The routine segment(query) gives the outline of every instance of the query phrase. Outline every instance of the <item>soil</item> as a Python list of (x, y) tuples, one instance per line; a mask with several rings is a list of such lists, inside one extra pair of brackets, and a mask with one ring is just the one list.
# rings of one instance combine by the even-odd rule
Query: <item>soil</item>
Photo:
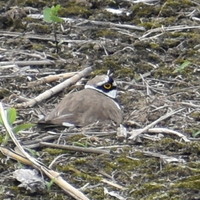
[[(69, 129), (60, 127), (45, 128), (36, 124), (41, 116), (49, 112), (69, 91), (82, 89), (83, 85), (76, 87), (72, 86), (46, 100), (42, 101), (31, 107), (17, 107), (17, 120), (14, 125), (26, 123), (36, 123), (33, 128), (21, 132), (16, 136), (24, 147), (28, 148), (30, 153), (47, 166), (53, 162), (52, 169), (59, 172), (65, 180), (83, 192), (89, 199), (98, 200), (124, 199), (128, 200), (179, 199), (192, 200), (199, 199), (200, 189), (200, 83), (200, 2), (196, 0), (156, 0), (152, 1), (104, 0), (74, 0), (66, 1), (24, 0), (12, 1), (0, 1), (0, 98), (5, 108), (13, 107), (27, 99), (32, 99), (62, 81), (44, 83), (33, 86), (31, 83), (49, 75), (80, 71), (89, 66), (93, 67), (92, 73), (87, 75), (82, 83), (99, 74), (105, 74), (110, 69), (118, 85), (118, 100), (124, 112), (123, 126), (126, 128), (126, 132), (112, 125)], [(0, 199), (19, 199), (24, 200), (35, 199), (74, 199), (55, 184), (49, 184), (50, 180), (43, 176), (50, 186), (42, 190), (31, 191), (24, 187), (19, 187), (20, 183), (13, 176), (13, 172), (17, 169), (25, 168), (32, 169), (31, 167), (7, 158), (1, 153), (0, 175)], [(102, 148), (108, 150), (107, 154), (79, 152), (54, 148), (42, 145), (40, 141), (90, 148)], [(57, 24), (45, 22), (41, 16), (43, 9), (58, 4), (62, 5), (58, 15), (66, 20)], [(1, 143), (5, 136), (5, 129), (1, 127)], [(133, 134), (146, 127), (142, 133), (133, 138)], [(13, 149), (14, 145), (11, 140), (5, 146)], [(168, 117), (161, 119), (168, 113), (172, 114)], [(57, 38), (55, 42), (55, 33)]]

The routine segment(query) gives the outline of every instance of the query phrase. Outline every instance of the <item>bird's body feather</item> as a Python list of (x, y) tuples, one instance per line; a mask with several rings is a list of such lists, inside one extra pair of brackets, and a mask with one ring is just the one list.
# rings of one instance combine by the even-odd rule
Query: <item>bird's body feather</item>
[(67, 126), (76, 126), (80, 127), (88, 125), (93, 123), (100, 122), (100, 123), (105, 122), (114, 122), (119, 125), (122, 121), (122, 112), (119, 106), (115, 101), (116, 95), (116, 84), (110, 76), (106, 75), (100, 75), (88, 81), (83, 90), (76, 92), (67, 94), (59, 104), (52, 111), (45, 119), (45, 123), (52, 124)]
[(116, 123), (116, 124), (120, 124), (122, 120), (122, 112), (117, 103), (112, 99), (108, 97), (102, 93), (92, 89), (85, 89), (80, 91), (68, 94), (64, 98), (47, 117), (45, 120), (47, 123), (56, 124), (62, 124), (66, 122), (72, 124), (76, 126), (83, 126), (99, 121), (112, 121)]

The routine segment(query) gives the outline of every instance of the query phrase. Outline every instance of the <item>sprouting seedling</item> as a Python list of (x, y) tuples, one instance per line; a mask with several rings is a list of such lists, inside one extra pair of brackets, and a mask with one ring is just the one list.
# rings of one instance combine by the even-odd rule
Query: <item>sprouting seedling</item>
[[(7, 121), (9, 124), (9, 125), (14, 133), (17, 133), (23, 130), (29, 129), (30, 128), (34, 126), (34, 124), (30, 123), (26, 123), (18, 125), (14, 125), (15, 120), (16, 122), (17, 116), (17, 112), (15, 108), (9, 108), (4, 112), (6, 113), (6, 117)], [(7, 132), (6, 135), (3, 140), (2, 144), (4, 145), (7, 144), (9, 138), (9, 134)], [(0, 112), (0, 126), (5, 126), (4, 123), (2, 119), (2, 114), (4, 114)]]
[(191, 65), (191, 62), (186, 60), (187, 61), (184, 61), (181, 65), (177, 67), (178, 68), (174, 70), (173, 73), (183, 72), (183, 71)]
[(199, 137), (200, 135), (200, 130), (193, 132), (192, 136), (195, 137)]
[(61, 7), (60, 5), (55, 5), (57, 6), (53, 6), (50, 8), (48, 7), (43, 9), (43, 15), (44, 21), (49, 22), (47, 23), (52, 23), (53, 25), (53, 29), (54, 37), (56, 46), (56, 50), (58, 54), (58, 47), (57, 34), (56, 32), (57, 28), (57, 24), (63, 22), (63, 19), (58, 16), (58, 12), (60, 11)]

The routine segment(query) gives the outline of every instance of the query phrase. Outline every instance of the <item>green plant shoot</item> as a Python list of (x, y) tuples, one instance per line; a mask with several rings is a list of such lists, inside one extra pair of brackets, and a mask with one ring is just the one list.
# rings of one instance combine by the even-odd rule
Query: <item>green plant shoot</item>
[(178, 67), (176, 67), (178, 68), (174, 70), (173, 73), (183, 72), (185, 69), (191, 65), (191, 62), (186, 60), (187, 61), (185, 61)]
[(58, 16), (58, 13), (61, 8), (61, 6), (59, 5), (55, 5), (57, 6), (53, 6), (50, 8), (45, 8), (43, 11), (44, 20), (49, 23), (59, 23), (63, 22), (63, 19)]
[(52, 23), (53, 25), (53, 31), (55, 40), (56, 48), (56, 52), (58, 53), (59, 51), (57, 38), (57, 34), (56, 32), (57, 28), (57, 24), (63, 22), (63, 19), (58, 16), (58, 13), (61, 8), (61, 6), (59, 5), (55, 5), (57, 6), (53, 6), (50, 8), (44, 8), (43, 12), (43, 16), (44, 20), (45, 21), (49, 23)]
[[(13, 132), (16, 133), (20, 132), (20, 131), (28, 129), (34, 126), (34, 124), (30, 123), (28, 123), (17, 125), (14, 126), (14, 122), (16, 121), (17, 117), (17, 112), (15, 108), (8, 108), (6, 111), (6, 117), (9, 124)], [(9, 136), (7, 133), (3, 141), (3, 144), (6, 144), (8, 142)], [(3, 126), (4, 126), (4, 124), (1, 115), (2, 117), (2, 113), (0, 113), (0, 125)]]

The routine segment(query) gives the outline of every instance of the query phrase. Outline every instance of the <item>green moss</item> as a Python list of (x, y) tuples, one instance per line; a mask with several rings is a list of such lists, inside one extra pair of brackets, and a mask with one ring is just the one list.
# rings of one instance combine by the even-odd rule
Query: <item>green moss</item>
[(110, 174), (111, 173), (118, 168), (116, 163), (115, 162), (111, 162), (105, 161), (103, 165), (104, 165), (103, 168), (106, 173)]
[(123, 67), (123, 59), (117, 56), (109, 56), (105, 58), (103, 62), (103, 67), (101, 66), (97, 67), (95, 71), (96, 75), (97, 74), (107, 73), (108, 70), (111, 70), (111, 72), (114, 72), (114, 76), (123, 77), (127, 76), (128, 73), (130, 75), (128, 76), (133, 78), (135, 74), (133, 68), (129, 67)]
[[(67, 141), (71, 143), (76, 142), (80, 140), (81, 140), (82, 142), (85, 137), (84, 135), (80, 134), (76, 135), (73, 135), (68, 138), (67, 137)], [(87, 138), (86, 137), (86, 139), (87, 139)]]
[(51, 195), (51, 193), (43, 199), (45, 200), (49, 200), (47, 199), (56, 200), (66, 200), (66, 194), (64, 193), (65, 194), (59, 193), (56, 191), (56, 193), (52, 193)]
[(141, 186), (138, 188), (134, 190), (133, 189), (132, 195), (133, 197), (137, 197), (138, 200), (139, 196), (141, 200), (142, 198), (143, 197), (147, 195), (148, 197), (152, 192), (155, 199), (156, 195), (157, 197), (156, 193), (157, 191), (162, 190), (166, 187), (165, 186), (164, 184), (160, 184), (155, 182), (148, 182), (150, 183), (146, 183)]
[(125, 156), (124, 157), (120, 157), (116, 159), (116, 163), (117, 161), (116, 165), (118, 169), (127, 170), (133, 170), (142, 163), (138, 160), (135, 160), (128, 158)]
[(182, 9), (186, 8), (194, 4), (190, 1), (192, 0), (178, 0), (180, 1), (172, 0), (167, 0), (165, 4), (164, 3), (160, 10), (160, 16), (168, 17), (169, 16), (174, 16), (178, 14), (176, 13)]
[(36, 33), (39, 34), (50, 34), (52, 30), (51, 26), (48, 24), (42, 25), (44, 24), (35, 23), (33, 23), (29, 25), (29, 29), (30, 29)]
[(174, 68), (171, 66), (161, 66), (155, 70), (153, 74), (155, 78), (159, 78), (168, 77), (172, 76), (172, 77), (176, 76), (173, 74)]
[(171, 32), (167, 33), (168, 37), (172, 38), (183, 39), (190, 39), (190, 43), (186, 43), (189, 45), (192, 45), (193, 48), (194, 44), (197, 44), (197, 42), (200, 42), (200, 40), (199, 33), (194, 31), (195, 32), (187, 32), (181, 31), (179, 32)]
[(173, 24), (177, 21), (177, 17), (175, 16), (169, 16), (163, 19), (162, 17), (160, 21), (159, 20), (160, 25), (164, 26), (162, 25), (167, 26), (169, 26)]
[(165, 187), (163, 184), (161, 184), (154, 182), (151, 182), (143, 184), (143, 188), (142, 189), (146, 192), (150, 192), (154, 191), (159, 190)]
[[(141, 197), (140, 200), (155, 200), (153, 199), (160, 200), (170, 200), (168, 199), (172, 200), (172, 199), (168, 193), (169, 192), (161, 191), (163, 190), (155, 192), (154, 192), (150, 194), (147, 195), (149, 196), (145, 198), (145, 199)], [(176, 200), (178, 199), (176, 198), (175, 198)]]
[(177, 8), (181, 9), (179, 8), (185, 8), (189, 6), (192, 6), (193, 4), (191, 0), (178, 0), (180, 1), (172, 0), (167, 0), (165, 4), (164, 3), (164, 7), (169, 7), (177, 9)]
[(150, 42), (149, 44), (152, 49), (156, 49), (160, 48), (160, 44), (154, 42)]
[(168, 38), (164, 39), (165, 40), (161, 43), (161, 47), (165, 49), (176, 47), (180, 42), (178, 39), (175, 39)]
[(92, 199), (99, 200), (103, 200), (101, 199), (107, 200), (106, 195), (104, 191), (103, 187), (98, 187), (98, 186), (94, 188), (90, 191), (89, 189), (86, 189), (86, 193), (87, 191), (90, 195), (91, 197), (92, 195)]
[(137, 4), (133, 4), (132, 8), (131, 6), (132, 15), (135, 17), (147, 17), (147, 18), (152, 16), (160, 14), (159, 13), (159, 7), (154, 5), (153, 6), (144, 4), (143, 3), (139, 3)]
[(100, 182), (100, 181), (102, 178), (91, 172), (85, 172), (81, 170), (78, 170), (76, 166), (73, 164), (69, 164), (71, 165), (60, 165), (56, 167), (60, 170), (60, 171), (70, 173), (68, 172), (73, 172), (73, 176), (76, 177), (82, 178), (84, 180), (88, 181), (92, 183), (93, 181), (93, 183)]
[(192, 152), (190, 153), (195, 153), (197, 156), (200, 152), (200, 142), (196, 141), (197, 142), (193, 142), (187, 145), (186, 148), (187, 146), (187, 151)]
[(148, 30), (149, 29), (162, 28), (162, 26), (171, 26), (172, 24), (176, 22), (177, 18), (176, 16), (170, 16), (172, 17), (160, 18), (145, 18), (145, 20), (141, 22), (138, 22), (137, 24), (144, 27)]
[(18, 193), (20, 193), (20, 189), (21, 191), (20, 187), (19, 187), (15, 185), (16, 186), (11, 186), (10, 188), (13, 192)]
[(146, 29), (149, 30), (147, 29), (157, 28), (161, 26), (162, 25), (158, 22), (154, 21), (148, 21), (146, 22), (138, 23), (138, 25), (142, 26)]
[(45, 2), (44, 0), (18, 0), (17, 3), (18, 1), (18, 5), (24, 6), (28, 6), (36, 8), (41, 8), (45, 6), (47, 6), (47, 4), (45, 4), (49, 1)]
[(86, 163), (88, 162), (86, 158), (78, 158), (80, 159), (76, 159), (74, 162), (75, 166), (76, 165), (88, 164)]
[(200, 111), (195, 111), (191, 113), (190, 116), (191, 117), (195, 119), (195, 121), (200, 121)]
[(91, 10), (86, 7), (85, 7), (81, 5), (71, 4), (73, 5), (69, 5), (66, 7), (62, 7), (59, 12), (59, 15), (63, 17), (67, 17), (76, 15), (77, 16), (87, 17), (91, 14)]
[(5, 97), (10, 95), (11, 94), (9, 90), (5, 88), (0, 88), (0, 99), (6, 98)]
[(44, 44), (40, 43), (33, 43), (32, 45), (32, 49), (35, 50), (40, 51), (44, 51), (45, 47), (46, 48)]
[(194, 189), (199, 190), (200, 190), (200, 175), (197, 176), (192, 176), (177, 182), (177, 183), (172, 184), (171, 187), (184, 188), (196, 190)]
[(122, 69), (121, 68), (121, 67), (119, 63), (117, 58), (113, 56), (108, 56), (110, 57), (106, 57), (104, 60), (104, 65), (106, 68), (110, 68), (115, 71), (116, 70)]
[(46, 148), (42, 150), (44, 151), (42, 152), (46, 152), (50, 154), (51, 155), (60, 155), (66, 153), (66, 150), (60, 149), (50, 148)]
[(117, 32), (113, 30), (109, 29), (100, 29), (95, 33), (95, 37), (100, 37), (113, 38), (117, 36)]
[(190, 162), (189, 161), (188, 166), (190, 169), (195, 171), (196, 173), (196, 171), (199, 172), (200, 172), (200, 162)]

